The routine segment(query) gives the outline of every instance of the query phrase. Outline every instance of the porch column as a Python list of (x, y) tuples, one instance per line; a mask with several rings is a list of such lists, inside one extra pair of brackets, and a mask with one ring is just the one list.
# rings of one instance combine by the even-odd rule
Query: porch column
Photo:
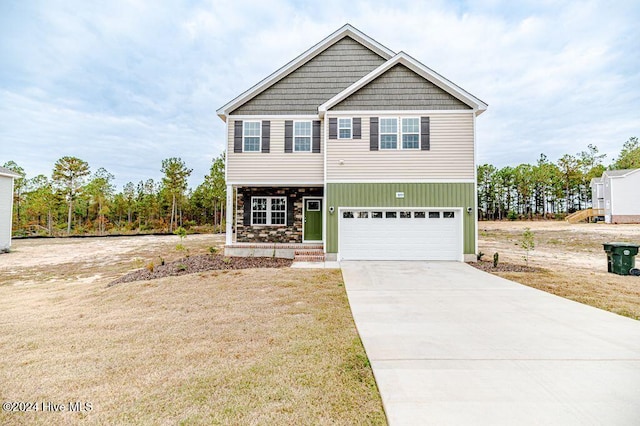
[(232, 185), (227, 185), (226, 192), (226, 229), (225, 233), (226, 241), (226, 245), (231, 245), (233, 242), (233, 237), (234, 205), (234, 191)]

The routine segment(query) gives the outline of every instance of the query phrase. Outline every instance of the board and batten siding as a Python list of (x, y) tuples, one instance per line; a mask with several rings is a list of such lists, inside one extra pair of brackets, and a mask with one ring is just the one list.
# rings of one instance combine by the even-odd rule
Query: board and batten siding
[(285, 153), (284, 148), (285, 119), (270, 120), (270, 153), (254, 152), (248, 152), (234, 153), (234, 120), (231, 116), (228, 122), (227, 149), (227, 184), (323, 184), (324, 174), (324, 146), (323, 137), (324, 127), (322, 122), (320, 128), (320, 153), (306, 152), (299, 152)]
[[(474, 117), (472, 113), (428, 113), (430, 114), (406, 115), (406, 117), (428, 116), (430, 120), (430, 150), (370, 150), (370, 115), (352, 115), (362, 118), (362, 139), (329, 139), (327, 150), (327, 181), (381, 181), (392, 179), (396, 181), (404, 179), (411, 180), (450, 179), (475, 179), (474, 146)], [(403, 117), (396, 114), (376, 115), (376, 117)]]
[[(327, 253), (338, 253), (338, 235), (339, 207), (357, 207), (370, 208), (374, 207), (421, 208), (439, 208), (454, 207), (462, 209), (463, 219), (463, 254), (474, 254), (476, 238), (475, 215), (466, 213), (466, 208), (475, 206), (475, 183), (328, 183), (325, 189), (325, 198), (327, 207), (334, 207), (334, 214), (327, 214)], [(396, 192), (404, 192), (404, 198), (396, 198)]]
[(0, 175), (0, 252), (7, 251), (10, 249), (11, 243), (12, 215), (13, 189), (13, 179), (14, 178)]
[(414, 72), (403, 65), (399, 64), (394, 66), (372, 81), (331, 108), (333, 111), (381, 110), (468, 110), (472, 108), (434, 84)]
[(237, 115), (251, 115), (274, 114), (282, 115), (309, 114), (317, 114), (318, 106), (346, 88), (385, 62), (384, 58), (347, 36), (338, 41), (323, 51), (306, 63), (230, 113)]

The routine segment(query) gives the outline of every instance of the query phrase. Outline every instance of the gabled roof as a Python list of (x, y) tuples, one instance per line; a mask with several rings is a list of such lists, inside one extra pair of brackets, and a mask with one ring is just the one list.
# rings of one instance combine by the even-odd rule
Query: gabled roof
[(640, 172), (640, 168), (636, 169), (629, 169), (611, 170), (607, 170), (604, 172), (608, 177), (615, 178), (625, 177), (631, 174), (638, 172)]
[(405, 66), (414, 72), (455, 97), (475, 110), (476, 115), (479, 115), (487, 109), (488, 105), (484, 102), (410, 56), (404, 52), (400, 52), (367, 75), (362, 78), (320, 106), (318, 110), (321, 117), (328, 110), (374, 80), (396, 65), (401, 64)]
[(17, 173), (9, 169), (4, 167), (0, 167), (0, 176), (6, 176), (15, 178), (19, 178), (22, 176)]
[(224, 122), (229, 113), (263, 91), (295, 70), (341, 39), (348, 36), (370, 49), (385, 59), (391, 58), (395, 53), (352, 26), (347, 24), (342, 27), (278, 70), (228, 103), (217, 110), (217, 114)]

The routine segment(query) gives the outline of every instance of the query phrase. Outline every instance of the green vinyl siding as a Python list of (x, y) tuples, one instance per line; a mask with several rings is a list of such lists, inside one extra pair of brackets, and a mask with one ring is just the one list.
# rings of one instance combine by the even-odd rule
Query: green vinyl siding
[[(338, 253), (338, 223), (340, 207), (402, 207), (409, 208), (430, 207), (434, 208), (445, 207), (453, 207), (462, 208), (463, 224), (464, 254), (474, 254), (476, 239), (476, 220), (475, 209), (471, 215), (466, 212), (468, 207), (475, 207), (475, 183), (328, 183), (325, 190), (325, 197), (327, 209), (331, 207), (335, 209), (334, 214), (327, 214), (327, 253)], [(404, 198), (396, 198), (396, 192), (404, 192)]]

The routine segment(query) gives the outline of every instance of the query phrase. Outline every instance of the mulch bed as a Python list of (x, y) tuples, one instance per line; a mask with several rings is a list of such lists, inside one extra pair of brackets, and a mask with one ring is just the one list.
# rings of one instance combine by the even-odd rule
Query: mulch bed
[(534, 267), (516, 264), (500, 262), (495, 268), (492, 261), (479, 261), (477, 262), (473, 262), (467, 263), (470, 265), (478, 269), (488, 272), (541, 272), (542, 269)]
[(160, 265), (154, 266), (152, 271), (146, 268), (140, 269), (129, 273), (109, 283), (108, 287), (122, 283), (144, 280), (150, 280), (170, 276), (177, 276), (207, 271), (214, 270), (225, 270), (259, 268), (279, 268), (290, 267), (293, 261), (292, 259), (287, 259), (268, 257), (226, 257), (219, 255), (204, 254), (186, 257), (179, 260)]

